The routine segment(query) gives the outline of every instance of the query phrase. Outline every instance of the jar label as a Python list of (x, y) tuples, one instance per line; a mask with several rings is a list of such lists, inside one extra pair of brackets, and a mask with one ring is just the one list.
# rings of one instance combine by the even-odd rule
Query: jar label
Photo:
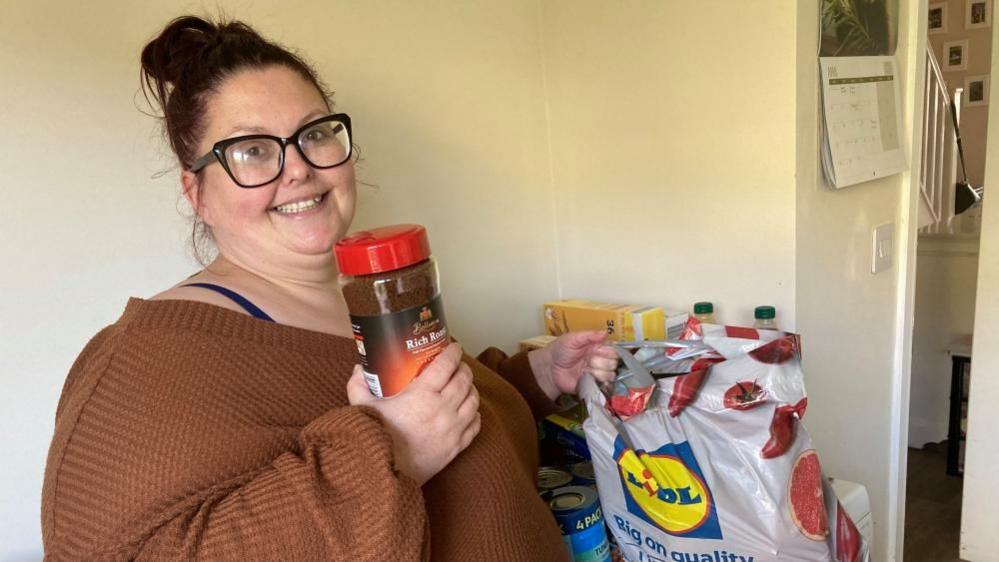
[(392, 396), (400, 391), (414, 379), (450, 342), (440, 295), (436, 296), (429, 303), (389, 314), (374, 316), (351, 315), (353, 332), (366, 380), (372, 393), (380, 397)]

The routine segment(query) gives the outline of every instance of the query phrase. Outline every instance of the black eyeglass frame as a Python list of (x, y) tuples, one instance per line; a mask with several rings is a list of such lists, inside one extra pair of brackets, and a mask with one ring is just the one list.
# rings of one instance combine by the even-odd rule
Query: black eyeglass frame
[[(215, 143), (210, 151), (195, 161), (188, 170), (197, 173), (214, 161), (218, 161), (232, 181), (242, 188), (254, 188), (263, 186), (277, 180), (283, 172), (285, 160), (285, 153), (288, 145), (293, 145), (305, 161), (315, 169), (329, 169), (342, 165), (351, 159), (353, 151), (353, 138), (350, 117), (345, 113), (338, 113), (325, 116), (306, 123), (289, 137), (285, 138), (263, 134), (247, 135), (225, 139)], [(278, 142), (281, 146), (279, 157), (279, 163), (276, 175), (269, 180), (261, 183), (249, 185), (239, 182), (232, 172), (225, 157), (225, 150), (230, 146), (237, 143), (254, 139), (268, 139)], [(318, 165), (311, 161), (299, 144), (299, 136), (308, 129), (326, 121), (333, 121), (337, 122), (346, 128), (348, 141), (347, 152), (345, 158), (336, 164), (325, 166)]]

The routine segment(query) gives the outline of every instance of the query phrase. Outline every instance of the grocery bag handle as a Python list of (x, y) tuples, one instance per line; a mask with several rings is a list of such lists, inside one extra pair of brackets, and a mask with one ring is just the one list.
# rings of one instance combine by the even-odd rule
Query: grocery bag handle
[(590, 401), (594, 402), (601, 406), (606, 406), (606, 397), (599, 387), (599, 383), (591, 373), (586, 372), (579, 381), (577, 388), (577, 394), (584, 403)]
[[(648, 369), (629, 352), (625, 347), (614, 345), (616, 351), (625, 365), (626, 371), (620, 371), (614, 381), (615, 386), (620, 384), (626, 388), (636, 387), (646, 387), (655, 384), (655, 380)], [(591, 373), (586, 372), (580, 380), (577, 387), (577, 394), (583, 401), (593, 400), (602, 406), (606, 404), (606, 396), (601, 390), (598, 383)]]
[(655, 380), (652, 376), (648, 368), (635, 358), (628, 350), (621, 346), (613, 346), (625, 365), (627, 369), (624, 373), (619, 373), (615, 380), (615, 384), (622, 384), (626, 387), (631, 388), (636, 388), (647, 387), (655, 384)]

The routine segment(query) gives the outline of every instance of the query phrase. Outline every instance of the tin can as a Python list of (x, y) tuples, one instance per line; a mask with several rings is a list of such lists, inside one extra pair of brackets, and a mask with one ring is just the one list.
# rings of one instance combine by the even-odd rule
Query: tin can
[(597, 493), (594, 489), (584, 486), (568, 486), (551, 491), (546, 495), (549, 506), (559, 525), (563, 535), (563, 539), (573, 562), (611, 562), (610, 549)]
[(595, 472), (591, 461), (584, 461), (572, 465), (570, 469), (573, 485), (595, 487), (596, 485)]
[(573, 479), (572, 475), (568, 471), (553, 467), (539, 467), (537, 474), (537, 489), (541, 492), (547, 492), (570, 485)]

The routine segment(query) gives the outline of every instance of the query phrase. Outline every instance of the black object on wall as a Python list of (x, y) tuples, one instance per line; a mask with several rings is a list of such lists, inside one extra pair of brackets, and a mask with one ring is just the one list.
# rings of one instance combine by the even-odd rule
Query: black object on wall
[(963, 179), (957, 182), (955, 186), (955, 199), (954, 203), (955, 215), (961, 214), (980, 202), (982, 198), (984, 187), (974, 188), (968, 180), (966, 171), (962, 140), (957, 119), (957, 112), (955, 103), (951, 100), (950, 107), (950, 111), (954, 127), (961, 167)]

